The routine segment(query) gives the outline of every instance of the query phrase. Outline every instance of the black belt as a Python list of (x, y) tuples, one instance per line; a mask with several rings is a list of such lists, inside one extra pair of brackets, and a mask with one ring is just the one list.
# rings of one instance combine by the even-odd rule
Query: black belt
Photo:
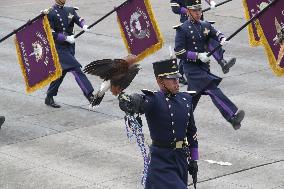
[(177, 149), (181, 149), (187, 146), (188, 146), (188, 144), (187, 140), (178, 141), (169, 143), (170, 142), (165, 142), (157, 141), (153, 140), (152, 143), (153, 146), (161, 148)]

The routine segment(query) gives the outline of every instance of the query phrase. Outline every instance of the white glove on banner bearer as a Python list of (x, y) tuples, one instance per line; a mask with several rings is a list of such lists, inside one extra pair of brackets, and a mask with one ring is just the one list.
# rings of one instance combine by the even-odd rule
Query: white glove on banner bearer
[(210, 61), (210, 59), (207, 55), (207, 53), (198, 53), (198, 60), (199, 58), (202, 62), (206, 63)]
[(72, 36), (66, 36), (66, 40), (64, 40), (71, 44), (74, 44), (75, 42), (75, 40), (74, 35), (70, 35)]
[(83, 28), (84, 31), (86, 32), (90, 30), (89, 28), (88, 30), (88, 25), (84, 25)]
[(227, 38), (223, 37), (220, 42), (221, 45), (223, 46), (229, 43), (229, 41), (227, 41)]
[(210, 7), (211, 9), (215, 9), (216, 7), (216, 2), (214, 1), (210, 1)]

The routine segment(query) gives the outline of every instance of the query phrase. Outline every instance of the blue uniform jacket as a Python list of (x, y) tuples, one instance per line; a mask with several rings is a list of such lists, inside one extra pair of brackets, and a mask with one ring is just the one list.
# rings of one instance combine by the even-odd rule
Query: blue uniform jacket
[[(143, 92), (146, 94), (143, 96), (144, 102), (144, 110), (150, 132), (151, 139), (156, 141), (168, 143), (178, 140), (177, 141), (183, 140), (186, 136), (191, 148), (198, 148), (198, 144), (196, 132), (197, 131), (194, 120), (192, 108), (192, 99), (191, 95), (185, 92), (181, 92), (173, 96), (169, 96), (162, 91), (156, 92)], [(155, 146), (150, 147), (151, 158), (149, 166), (145, 189), (172, 189), (176, 188), (183, 189), (187, 189), (188, 178), (187, 163), (187, 156), (182, 149), (171, 149), (159, 148)]]
[(151, 138), (152, 140), (169, 143), (182, 140), (187, 137), (190, 147), (194, 148), (198, 148), (198, 143), (196, 139), (196, 132), (197, 130), (195, 125), (193, 113), (192, 108), (192, 99), (191, 95), (185, 92), (183, 93), (181, 92), (171, 97), (169, 97), (164, 93), (160, 91), (159, 92), (149, 93), (144, 94), (144, 108), (145, 114), (150, 132)]
[[(209, 22), (203, 21), (196, 22), (187, 20), (182, 24), (178, 27), (176, 29), (175, 46), (175, 50), (177, 58), (181, 59), (185, 62), (184, 65), (184, 71), (187, 76), (188, 80), (189, 86), (188, 90), (192, 90), (198, 93), (203, 91), (211, 82), (215, 82), (217, 86), (221, 82), (221, 78), (218, 77), (210, 73), (210, 68), (208, 63), (201, 62), (197, 57), (198, 53), (202, 53), (208, 51), (207, 45), (209, 40), (212, 39), (219, 41), (223, 35), (223, 34), (215, 29)], [(188, 59), (188, 53), (196, 54), (195, 59)]]
[(82, 18), (79, 17), (75, 11), (75, 8), (71, 7), (64, 7), (56, 5), (54, 5), (49, 11), (48, 15), (48, 19), (51, 27), (53, 36), (60, 61), (63, 70), (67, 70), (71, 68), (77, 67), (81, 67), (80, 63), (74, 58), (75, 52), (75, 44), (71, 44), (65, 41), (62, 41), (58, 40), (58, 34), (60, 33), (65, 35), (66, 36), (74, 35), (74, 25), (75, 23), (80, 26), (80, 21), (81, 23)]

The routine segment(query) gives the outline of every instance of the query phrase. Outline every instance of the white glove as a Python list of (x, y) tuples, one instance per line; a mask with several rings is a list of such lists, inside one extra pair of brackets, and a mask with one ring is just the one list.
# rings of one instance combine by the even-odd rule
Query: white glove
[(83, 28), (84, 31), (86, 32), (90, 30), (89, 28), (88, 30), (88, 25), (84, 25)]
[(229, 41), (227, 41), (227, 38), (223, 37), (220, 42), (221, 45), (223, 46), (229, 43)]
[(198, 60), (199, 58), (202, 62), (206, 63), (210, 61), (210, 57), (207, 56), (207, 53), (198, 53)]
[(75, 42), (75, 40), (74, 35), (70, 35), (72, 36), (67, 36), (65, 41), (66, 41), (71, 44), (74, 44)]
[(211, 9), (215, 9), (216, 7), (216, 2), (214, 1), (210, 1), (210, 7)]
[(42, 12), (40, 13), (47, 15), (49, 13), (49, 9), (45, 9), (40, 11)]

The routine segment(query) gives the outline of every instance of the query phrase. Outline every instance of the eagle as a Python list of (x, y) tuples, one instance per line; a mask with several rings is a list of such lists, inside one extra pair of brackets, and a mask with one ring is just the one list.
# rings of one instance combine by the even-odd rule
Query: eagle
[(101, 86), (99, 91), (95, 94), (90, 106), (95, 107), (99, 106), (104, 96), (106, 91), (111, 90), (112, 94), (116, 96), (120, 94), (123, 90), (127, 88), (138, 73), (141, 68), (137, 63), (137, 56), (133, 55), (129, 55), (121, 59), (103, 59), (94, 61), (87, 65), (85, 67), (83, 71), (88, 74), (94, 75), (99, 77), (104, 80)]

